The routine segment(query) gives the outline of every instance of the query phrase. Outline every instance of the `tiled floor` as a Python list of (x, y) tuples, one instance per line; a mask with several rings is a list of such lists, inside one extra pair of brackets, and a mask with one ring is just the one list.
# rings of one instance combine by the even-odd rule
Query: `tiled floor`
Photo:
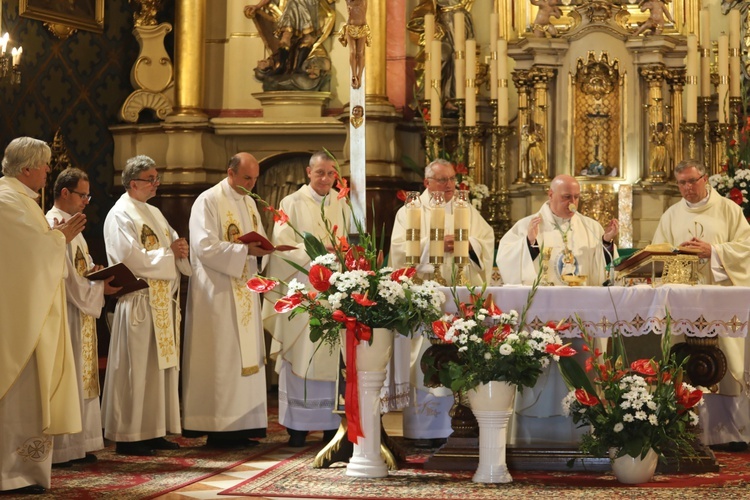
[[(190, 485), (184, 488), (156, 498), (163, 500), (214, 499), (249, 498), (223, 495), (219, 495), (219, 493), (248, 479), (299, 452), (300, 448), (289, 448), (285, 447), (271, 451), (255, 460), (249, 461), (222, 473), (211, 477), (204, 481)], [(400, 412), (384, 414), (383, 422), (387, 433), (392, 436), (402, 436), (402, 422)], [(313, 432), (309, 437), (310, 442), (322, 439), (322, 434)], [(285, 500), (282, 498), (274, 497), (274, 500)]]

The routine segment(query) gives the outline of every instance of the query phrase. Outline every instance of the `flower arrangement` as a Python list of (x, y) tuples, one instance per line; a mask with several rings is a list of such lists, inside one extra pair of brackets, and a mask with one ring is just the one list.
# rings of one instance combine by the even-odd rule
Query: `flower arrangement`
[[(591, 431), (583, 436), (580, 447), (583, 452), (602, 457), (609, 449), (617, 449), (617, 456), (645, 457), (651, 448), (662, 457), (666, 451), (676, 451), (682, 456), (695, 456), (692, 444), (695, 438), (693, 428), (699, 420), (693, 408), (702, 402), (702, 392), (683, 381), (683, 367), (670, 352), (670, 320), (668, 315), (666, 332), (661, 340), (662, 360), (640, 359), (629, 364), (620, 333), (613, 332), (613, 354), (604, 354), (594, 347), (593, 340), (587, 333), (583, 324), (579, 321), (584, 341), (584, 351), (591, 353), (583, 368), (573, 360), (561, 360), (560, 368), (568, 385), (573, 388), (562, 401), (563, 413), (571, 416), (579, 426), (590, 426)], [(593, 372), (593, 382), (586, 375)]]
[[(437, 364), (434, 359), (425, 359), (425, 380), (431, 379), (436, 372), (441, 383), (455, 392), (470, 390), (481, 384), (497, 381), (504, 381), (522, 388), (534, 386), (543, 369), (553, 360), (574, 355), (576, 350), (563, 344), (557, 332), (568, 326), (549, 324), (538, 330), (524, 330), (522, 316), (515, 310), (504, 312), (494, 303), (491, 294), (484, 296), (484, 288), (477, 294), (472, 288), (468, 302), (461, 302), (458, 298), (454, 287), (453, 295), (457, 308), (456, 314), (446, 314), (432, 324), (432, 331), (442, 342), (455, 345), (457, 349), (456, 358)], [(526, 310), (535, 293), (532, 288)]]

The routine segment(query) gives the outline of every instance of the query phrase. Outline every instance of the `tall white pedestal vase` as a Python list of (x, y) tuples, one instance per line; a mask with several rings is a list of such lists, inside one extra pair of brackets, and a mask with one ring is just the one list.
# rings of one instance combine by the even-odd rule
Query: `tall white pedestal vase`
[[(356, 347), (357, 378), (359, 397), (360, 426), (365, 437), (359, 437), (354, 446), (353, 454), (347, 466), (346, 475), (351, 477), (378, 478), (388, 476), (388, 467), (381, 454), (381, 414), (380, 395), (386, 376), (386, 367), (392, 354), (394, 334), (390, 329), (375, 328), (372, 332), (373, 341), (371, 345), (363, 341)], [(346, 350), (345, 342), (341, 342)], [(345, 339), (344, 333), (341, 339)]]
[(486, 483), (507, 483), (512, 482), (512, 477), (508, 470), (506, 462), (506, 451), (508, 423), (512, 413), (516, 389), (515, 385), (500, 381), (493, 381), (486, 384), (482, 384), (467, 392), (470, 404), (479, 426), (479, 464), (475, 474), (472, 478), (473, 482)]

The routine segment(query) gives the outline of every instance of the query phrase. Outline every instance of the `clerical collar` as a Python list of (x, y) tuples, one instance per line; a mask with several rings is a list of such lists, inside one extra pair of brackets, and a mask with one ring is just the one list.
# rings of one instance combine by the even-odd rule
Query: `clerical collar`
[(25, 192), (29, 197), (35, 200), (40, 197), (40, 193), (35, 191), (30, 188), (25, 184), (19, 180), (15, 179), (18, 183), (22, 185)]
[(710, 197), (711, 191), (710, 189), (707, 189), (707, 195), (702, 199), (698, 202), (694, 203), (688, 202), (690, 201), (685, 200), (686, 203), (689, 208), (700, 208), (704, 206), (708, 203)]
[(571, 223), (571, 218), (566, 218), (560, 217), (556, 215), (552, 212), (550, 211), (551, 215), (552, 213), (553, 220), (556, 224), (561, 225), (566, 223), (569, 224)]
[(243, 198), (248, 195), (241, 193), (237, 192), (229, 183), (227, 179), (226, 181), (226, 185), (230, 194), (230, 198), (235, 201), (238, 201), (243, 199)]
[[(326, 196), (330, 195), (330, 190), (327, 195), (322, 195), (318, 194), (309, 184), (307, 186), (310, 194), (314, 201), (319, 204), (323, 202), (323, 200)], [(325, 201), (327, 204), (330, 203), (330, 196), (329, 199)]]

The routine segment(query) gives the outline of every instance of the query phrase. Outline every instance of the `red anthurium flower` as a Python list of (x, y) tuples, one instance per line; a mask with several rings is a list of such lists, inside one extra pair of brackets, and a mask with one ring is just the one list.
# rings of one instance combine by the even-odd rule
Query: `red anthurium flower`
[(397, 198), (398, 199), (403, 202), (407, 201), (406, 200), (406, 191), (404, 190), (398, 190), (396, 194)]
[(324, 266), (318, 264), (311, 266), (308, 276), (310, 284), (317, 290), (321, 292), (327, 291), (331, 285), (329, 281), (330, 278), (333, 273), (331, 270)]
[(577, 400), (582, 404), (586, 406), (594, 406), (600, 403), (599, 399), (595, 396), (590, 394), (584, 389), (577, 389), (575, 392), (575, 396)]
[(345, 265), (348, 270), (365, 270), (367, 271), (372, 270), (370, 264), (366, 257), (365, 250), (363, 247), (356, 245), (357, 246), (352, 246), (346, 251), (345, 258)]
[(683, 406), (684, 410), (679, 413), (681, 413), (693, 407), (702, 399), (703, 393), (702, 391), (698, 389), (691, 391), (686, 390), (684, 385), (680, 385), (679, 388), (676, 384), (675, 389), (675, 394), (677, 403)]
[(412, 267), (402, 268), (395, 271), (390, 275), (390, 279), (393, 281), (399, 282), (401, 277), (404, 276), (407, 278), (412, 278), (416, 273), (416, 268)]
[(255, 292), (262, 293), (267, 292), (274, 289), (278, 282), (272, 279), (257, 276), (250, 279), (247, 283), (247, 287), (251, 290)]
[(304, 296), (299, 292), (297, 292), (292, 295), (283, 297), (277, 300), (274, 306), (275, 312), (282, 314), (291, 311), (301, 304)]
[(547, 353), (563, 357), (568, 357), (572, 356), (576, 354), (576, 350), (569, 345), (552, 344), (548, 344), (545, 349)]
[(741, 206), (743, 201), (743, 196), (742, 191), (738, 188), (735, 187), (730, 190), (728, 194), (728, 197), (737, 204)]
[[(559, 332), (560, 331), (565, 331), (571, 328), (571, 323), (562, 321), (556, 323), (553, 321), (548, 321), (545, 326)], [(584, 346), (584, 350), (588, 351), (588, 348)]]
[(498, 328), (498, 325), (494, 325), (486, 331), (483, 336), (483, 341), (486, 343), (490, 343), (493, 339)]
[(371, 306), (377, 305), (377, 302), (373, 301), (368, 298), (367, 293), (363, 294), (356, 293), (352, 293), (351, 296), (354, 301), (358, 304), (366, 307)]
[(491, 316), (498, 316), (502, 314), (502, 310), (495, 304), (492, 298), (492, 294), (488, 294), (488, 295), (483, 304), (483, 308), (487, 310)]
[(451, 325), (447, 322), (443, 320), (437, 320), (432, 323), (432, 329), (435, 334), (441, 339), (445, 341), (445, 336)]
[(337, 196), (338, 200), (345, 198), (348, 194), (350, 190), (348, 187), (346, 179), (342, 178), (338, 178), (336, 188), (339, 192)]
[(456, 174), (463, 175), (469, 174), (468, 173), (468, 168), (464, 165), (465, 164), (461, 162), (456, 165), (455, 166), (455, 170)]
[(652, 377), (656, 375), (656, 370), (658, 369), (658, 365), (654, 361), (647, 359), (638, 359), (640, 360), (633, 361), (630, 366), (631, 370), (642, 375)]

